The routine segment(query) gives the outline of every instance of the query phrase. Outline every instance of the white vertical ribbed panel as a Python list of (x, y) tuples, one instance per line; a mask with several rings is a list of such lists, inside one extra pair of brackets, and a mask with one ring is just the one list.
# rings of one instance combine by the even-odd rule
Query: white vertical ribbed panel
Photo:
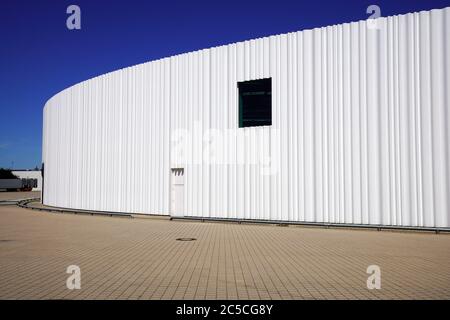
[[(67, 89), (50, 99), (44, 109), (43, 160), (45, 164), (44, 202), (48, 205), (91, 210), (170, 214), (170, 167), (185, 167), (185, 216), (392, 225), (450, 227), (450, 202), (450, 127), (449, 95), (450, 89), (450, 8), (443, 9), (378, 19), (379, 29), (368, 29), (366, 21), (351, 23), (253, 40), (180, 55), (124, 69), (89, 80)], [(272, 127), (238, 128), (238, 111), (237, 82), (272, 77)], [(209, 162), (204, 160), (209, 154), (215, 157)]]

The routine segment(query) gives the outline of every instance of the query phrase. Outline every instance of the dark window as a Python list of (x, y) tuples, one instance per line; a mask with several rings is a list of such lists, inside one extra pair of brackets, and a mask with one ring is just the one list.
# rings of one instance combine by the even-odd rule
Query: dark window
[(239, 127), (266, 126), (270, 126), (272, 123), (272, 112), (271, 89), (271, 78), (266, 79), (254, 80), (238, 83), (239, 97)]

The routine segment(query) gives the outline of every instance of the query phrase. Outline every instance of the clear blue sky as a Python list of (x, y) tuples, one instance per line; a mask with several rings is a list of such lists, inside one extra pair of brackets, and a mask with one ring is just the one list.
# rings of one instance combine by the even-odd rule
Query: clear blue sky
[[(0, 5), (0, 167), (31, 168), (41, 164), (42, 124), (42, 110), (45, 103), (52, 95), (76, 83), (113, 70), (171, 55), (259, 37), (346, 22), (367, 19), (366, 8), (372, 4), (379, 5), (383, 16), (450, 6), (450, 0), (442, 1), (437, 0), (341, 1), (312, 0), (308, 1), (261, 0), (157, 1), (131, 0), (70, 0), (1, 0)], [(82, 14), (82, 30), (72, 32), (66, 28), (66, 9), (71, 3), (80, 6)]]

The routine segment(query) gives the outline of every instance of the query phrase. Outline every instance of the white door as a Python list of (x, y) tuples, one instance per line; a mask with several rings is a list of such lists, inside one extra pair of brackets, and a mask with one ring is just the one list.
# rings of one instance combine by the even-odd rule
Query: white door
[(171, 174), (171, 216), (184, 216), (184, 168), (173, 168)]

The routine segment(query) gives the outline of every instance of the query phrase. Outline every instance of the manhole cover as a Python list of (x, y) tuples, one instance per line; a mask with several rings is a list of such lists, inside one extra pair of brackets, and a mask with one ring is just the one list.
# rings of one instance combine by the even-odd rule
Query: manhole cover
[(195, 238), (177, 238), (176, 241), (194, 241), (198, 239)]

